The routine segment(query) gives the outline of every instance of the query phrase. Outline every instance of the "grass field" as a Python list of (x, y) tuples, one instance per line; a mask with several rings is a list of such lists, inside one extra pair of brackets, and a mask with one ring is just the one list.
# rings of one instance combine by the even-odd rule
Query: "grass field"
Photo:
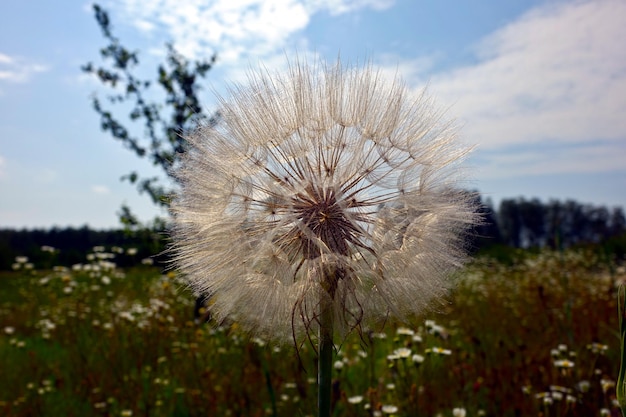
[[(156, 268), (142, 265), (122, 271), (115, 267), (113, 256), (99, 249), (84, 264), (41, 271), (21, 259), (17, 271), (0, 273), (0, 416), (314, 416), (316, 407), (315, 352), (305, 343), (297, 352), (293, 347), (271, 345), (238, 331), (236, 323), (226, 326), (193, 323), (194, 297), (180, 286), (174, 274), (161, 274)], [(459, 284), (449, 297), (411, 325), (388, 323), (385, 328), (352, 335), (337, 348), (333, 394), (335, 416), (586, 416), (619, 415), (615, 403), (615, 382), (619, 365), (619, 340), (616, 300), (617, 284), (626, 278), (624, 267), (599, 258), (591, 252), (574, 251), (522, 256), (510, 266), (479, 258), (460, 273)]]

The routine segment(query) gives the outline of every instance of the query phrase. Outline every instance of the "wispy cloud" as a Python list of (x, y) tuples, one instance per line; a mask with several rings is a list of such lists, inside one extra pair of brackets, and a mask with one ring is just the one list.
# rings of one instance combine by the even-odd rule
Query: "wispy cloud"
[(29, 80), (33, 74), (47, 71), (49, 68), (48, 66), (29, 62), (22, 58), (7, 55), (0, 52), (0, 81), (11, 82), (25, 82)]
[(175, 43), (179, 51), (190, 58), (206, 57), (217, 51), (222, 64), (232, 64), (243, 59), (266, 57), (277, 55), (288, 46), (303, 41), (295, 39), (294, 35), (306, 28), (314, 14), (325, 12), (334, 16), (366, 8), (381, 10), (391, 6), (395, 0), (219, 0), (208, 2), (201, 0), (193, 0), (182, 2), (175, 0), (115, 0), (113, 4), (138, 29), (147, 33), (158, 31), (166, 33)]
[[(421, 87), (427, 83), (439, 102), (452, 106), (450, 111), (464, 126), (463, 133), (468, 141), (477, 142), (483, 157), (491, 157), (484, 170), (495, 176), (511, 173), (522, 175), (535, 173), (600, 171), (619, 168), (617, 159), (625, 154), (622, 144), (626, 139), (626, 49), (622, 44), (626, 31), (623, 18), (626, 14), (626, 3), (622, 0), (578, 0), (574, 1), (549, 1), (535, 8), (486, 37), (474, 47), (473, 62), (433, 73), (438, 56), (374, 56), (370, 58), (384, 66), (383, 71), (402, 75), (409, 84)], [(393, 6), (393, 0), (218, 0), (214, 1), (190, 0), (182, 4), (174, 0), (112, 0), (116, 11), (146, 34), (166, 34), (186, 56), (199, 58), (218, 51), (221, 69), (234, 81), (243, 79), (246, 63), (261, 61), (268, 69), (284, 65), (284, 51), (294, 49), (310, 55), (308, 40), (301, 35), (316, 13), (335, 15), (366, 9), (381, 10)]]
[(91, 188), (92, 193), (102, 195), (106, 195), (110, 194), (111, 191), (110, 190), (107, 186), (101, 185), (92, 185)]
[[(464, 135), (480, 144), (480, 149), (487, 151), (498, 161), (491, 171), (497, 176), (510, 171), (519, 174), (600, 171), (624, 168), (623, 161), (626, 156), (623, 144), (626, 139), (626, 51), (621, 40), (626, 39), (626, 27), (623, 23), (626, 15), (626, 2), (619, 0), (592, 0), (584, 1), (548, 3), (531, 11), (487, 37), (475, 47), (475, 63), (434, 74), (407, 70), (402, 73), (412, 84), (423, 85), (427, 80), (438, 99), (452, 105), (452, 111), (464, 125)], [(514, 150), (524, 144), (524, 151)], [(552, 150), (546, 153), (546, 145)]]
[(619, 0), (595, 0), (551, 4), (534, 10), (486, 38), (477, 48), (477, 63), (434, 75), (431, 80), (434, 91), (449, 102), (456, 102), (453, 110), (467, 122), (467, 132), (481, 141), (482, 146), (491, 149), (517, 144), (541, 143), (545, 141), (567, 143), (586, 142), (592, 140), (623, 140), (626, 136), (626, 119), (623, 112), (626, 107), (626, 51), (621, 40), (626, 39), (626, 29), (623, 19), (626, 14), (626, 2)]

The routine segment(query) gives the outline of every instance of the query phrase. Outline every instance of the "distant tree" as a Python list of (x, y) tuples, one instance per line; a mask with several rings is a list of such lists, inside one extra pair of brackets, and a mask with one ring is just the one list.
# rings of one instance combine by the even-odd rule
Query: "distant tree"
[[(94, 3), (95, 18), (108, 44), (99, 51), (104, 63), (99, 67), (89, 62), (80, 69), (94, 76), (111, 91), (106, 97), (107, 105), (95, 94), (92, 101), (93, 107), (100, 117), (101, 128), (141, 158), (146, 158), (154, 165), (162, 169), (166, 177), (171, 178), (170, 168), (185, 149), (185, 136), (200, 124), (215, 125), (218, 115), (207, 115), (198, 96), (199, 82), (213, 66), (216, 59), (215, 54), (207, 60), (190, 62), (175, 50), (173, 44), (167, 44), (167, 53), (164, 64), (158, 65), (155, 81), (142, 79), (135, 75), (139, 64), (139, 53), (128, 49), (113, 35), (108, 13), (98, 5)], [(121, 177), (136, 185), (140, 193), (147, 193), (156, 205), (168, 206), (171, 183), (155, 177), (144, 178), (135, 170)], [(133, 226), (136, 219), (125, 205), (119, 214), (123, 224)], [(143, 134), (135, 134), (127, 124), (143, 122)], [(108, 106), (117, 108), (119, 112), (128, 111), (128, 118), (124, 121), (113, 113)], [(153, 87), (157, 83), (160, 92), (164, 93), (162, 100), (156, 101)]]
[(610, 236), (617, 236), (621, 234), (626, 233), (626, 217), (622, 208), (621, 207), (617, 207), (612, 210), (611, 214), (610, 225)]
[(522, 227), (518, 203), (513, 199), (503, 199), (500, 204), (498, 216), (501, 234), (505, 244), (515, 247), (520, 247), (521, 243), (521, 231)]
[(523, 199), (518, 200), (520, 224), (521, 241), (522, 245), (528, 247), (534, 247), (543, 246), (545, 242), (546, 232), (546, 220), (545, 222), (546, 207), (536, 198), (528, 201)]
[(546, 227), (546, 245), (552, 249), (563, 249), (563, 244), (562, 230), (563, 226), (563, 213), (564, 209), (562, 203), (557, 200), (552, 200), (547, 204), (545, 213)]

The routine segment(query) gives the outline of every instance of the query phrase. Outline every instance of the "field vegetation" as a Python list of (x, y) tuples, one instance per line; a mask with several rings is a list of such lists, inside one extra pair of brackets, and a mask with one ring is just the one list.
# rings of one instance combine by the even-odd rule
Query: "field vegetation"
[[(23, 256), (16, 259), (14, 270), (0, 273), (0, 415), (16, 416), (313, 416), (317, 407), (315, 353), (310, 344), (278, 346), (242, 333), (234, 323), (194, 320), (194, 296), (185, 289), (174, 272), (167, 272), (134, 258), (133, 250), (95, 247), (81, 264), (39, 269)], [(615, 383), (620, 361), (617, 307), (617, 287), (626, 277), (624, 264), (590, 249), (573, 249), (561, 252), (545, 250), (535, 253), (519, 250), (508, 254), (505, 262), (480, 255), (460, 273), (454, 292), (411, 323), (393, 323), (352, 334), (337, 347), (333, 388), (334, 416), (597, 416), (620, 415), (615, 402)], [(53, 256), (54, 248), (44, 248)]]

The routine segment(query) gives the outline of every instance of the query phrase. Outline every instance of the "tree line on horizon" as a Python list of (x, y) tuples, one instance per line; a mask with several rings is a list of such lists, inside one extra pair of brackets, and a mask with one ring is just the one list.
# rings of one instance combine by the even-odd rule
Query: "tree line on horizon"
[[(470, 233), (468, 244), (474, 254), (494, 254), (511, 249), (546, 249), (559, 250), (581, 245), (613, 243), (610, 249), (614, 256), (624, 258), (626, 251), (626, 217), (621, 207), (608, 208), (602, 205), (582, 204), (572, 200), (543, 202), (536, 198), (529, 199), (519, 198), (501, 200), (497, 211), (489, 201), (479, 204), (484, 221)], [(87, 225), (79, 228), (21, 229), (0, 229), (0, 270), (11, 269), (17, 256), (26, 256), (39, 268), (50, 268), (55, 265), (68, 265), (85, 262), (85, 255), (96, 246), (104, 246), (109, 250), (113, 247), (137, 249), (135, 257), (120, 257), (116, 260), (120, 266), (128, 266), (146, 257), (154, 257), (158, 264), (167, 261), (168, 234), (164, 229), (153, 225), (149, 227), (111, 230), (92, 230)], [(41, 247), (52, 247), (56, 252), (44, 251)]]

